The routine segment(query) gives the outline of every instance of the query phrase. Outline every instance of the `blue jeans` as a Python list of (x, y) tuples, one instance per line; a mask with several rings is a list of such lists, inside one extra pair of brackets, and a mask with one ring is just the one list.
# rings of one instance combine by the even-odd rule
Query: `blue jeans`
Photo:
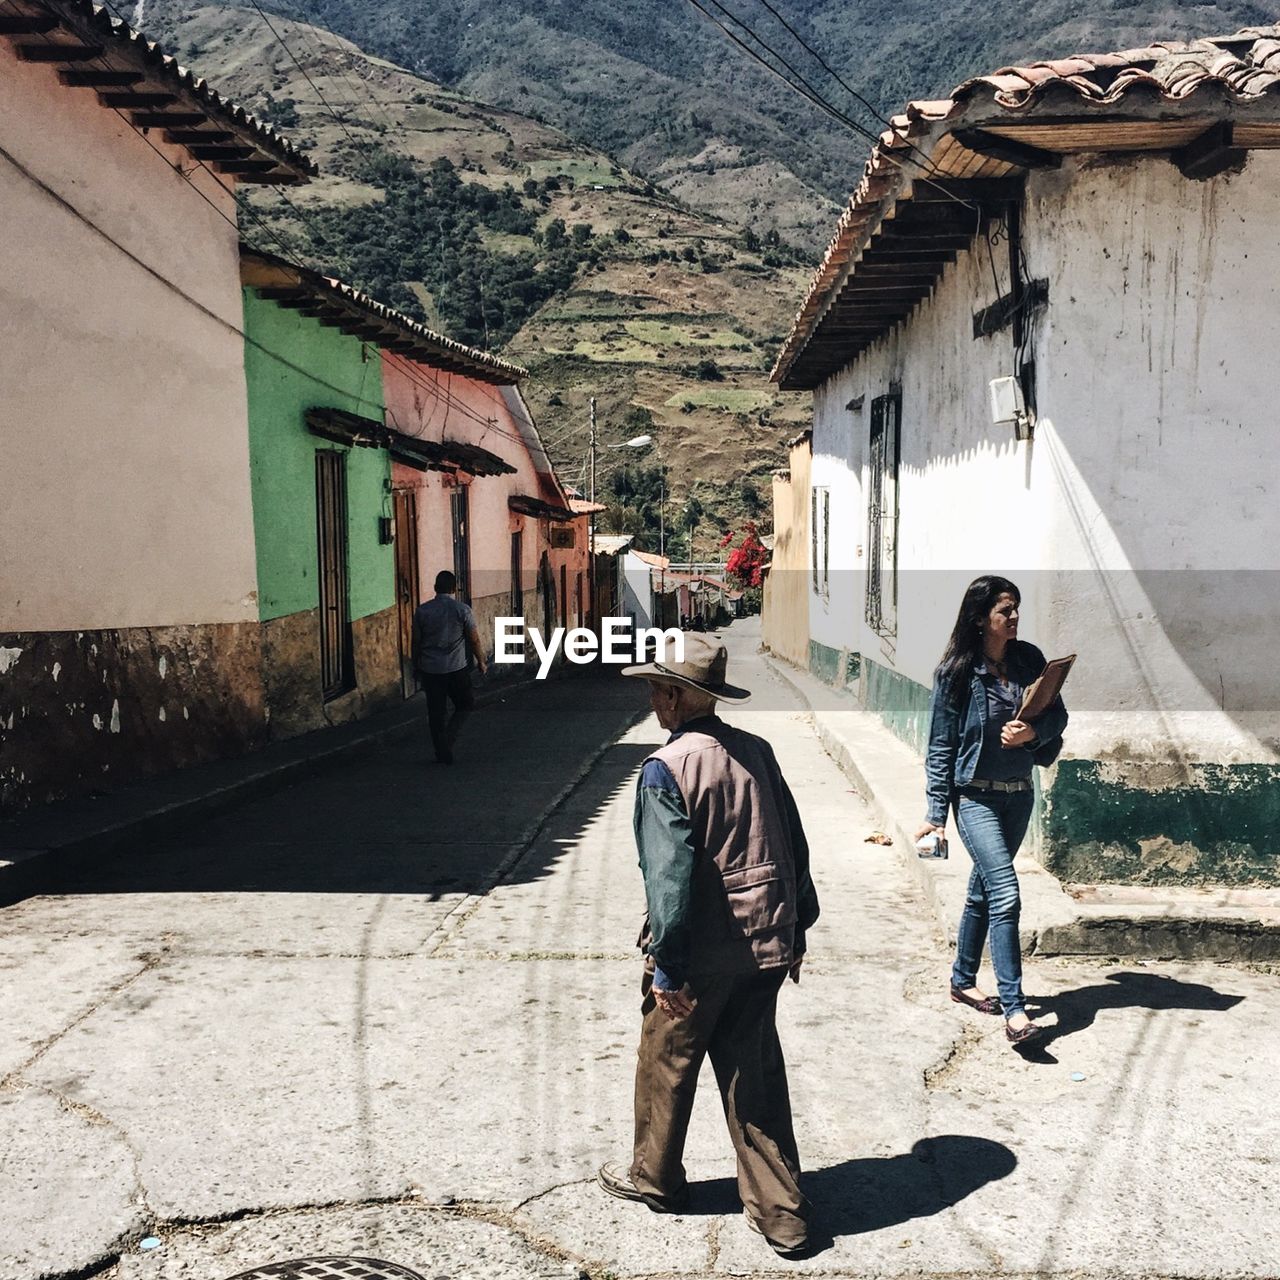
[(1034, 803), (1032, 791), (982, 794), (981, 798), (962, 794), (957, 805), (957, 828), (974, 864), (957, 933), (956, 956), (950, 983), (963, 990), (975, 986), (984, 943), (989, 935), (992, 966), (1005, 1019), (1024, 1011), (1019, 927), (1020, 895), (1013, 861), (1026, 831)]

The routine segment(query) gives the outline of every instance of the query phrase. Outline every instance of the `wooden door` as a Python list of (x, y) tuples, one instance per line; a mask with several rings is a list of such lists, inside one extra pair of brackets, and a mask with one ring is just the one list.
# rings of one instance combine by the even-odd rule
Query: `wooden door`
[(411, 488), (393, 491), (395, 542), (395, 579), (403, 695), (409, 698), (416, 690), (412, 651), (414, 613), (420, 601), (420, 587), (416, 491)]
[(354, 662), (349, 608), (346, 461), (345, 455), (337, 450), (318, 450), (316, 456), (320, 653), (322, 698), (328, 701), (354, 688)]

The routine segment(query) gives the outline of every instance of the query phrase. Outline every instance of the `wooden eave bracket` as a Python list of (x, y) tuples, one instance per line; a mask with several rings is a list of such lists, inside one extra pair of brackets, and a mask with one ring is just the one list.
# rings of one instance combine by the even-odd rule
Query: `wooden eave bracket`
[(1231, 120), (1223, 120), (1216, 123), (1188, 144), (1171, 152), (1169, 157), (1185, 178), (1193, 180), (1206, 180), (1234, 168), (1240, 168), (1247, 160), (1248, 150), (1234, 146), (1234, 127)]
[(158, 67), (149, 66), (130, 40), (103, 39), (107, 19), (101, 12), (92, 18), (62, 5), (53, 10), (45, 9), (0, 14), (0, 37), (11, 37), (19, 60), (56, 66), (63, 86), (94, 89), (103, 107), (131, 113), (131, 124), (140, 129), (160, 128), (170, 130), (210, 125), (222, 136), (216, 140), (244, 148), (243, 156), (223, 159), (192, 154), (194, 158), (248, 183), (292, 184), (305, 180), (315, 167), (306, 157), (277, 154), (267, 137), (233, 119), (226, 119), (227, 111), (206, 109), (198, 93), (186, 84), (176, 84)]

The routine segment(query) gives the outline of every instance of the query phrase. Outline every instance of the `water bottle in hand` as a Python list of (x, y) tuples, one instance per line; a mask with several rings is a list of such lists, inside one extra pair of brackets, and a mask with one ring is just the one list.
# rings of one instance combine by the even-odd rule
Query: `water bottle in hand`
[(920, 839), (916, 846), (919, 857), (946, 859), (948, 855), (948, 847), (946, 838), (944, 833), (940, 831), (932, 831)]

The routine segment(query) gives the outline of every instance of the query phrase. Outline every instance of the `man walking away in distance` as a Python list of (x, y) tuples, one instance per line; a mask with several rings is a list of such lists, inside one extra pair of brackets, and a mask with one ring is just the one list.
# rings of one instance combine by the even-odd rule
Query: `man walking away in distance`
[(727, 652), (715, 638), (688, 634), (683, 662), (630, 667), (622, 674), (648, 679), (653, 710), (672, 737), (643, 764), (637, 793), (635, 831), (649, 912), (639, 941), (646, 958), (642, 987), (642, 1027), (635, 1085), (635, 1136), (632, 1162), (606, 1163), (599, 1171), (600, 1186), (611, 1195), (642, 1202), (656, 1212), (680, 1212), (688, 1196), (683, 1154), (701, 1061), (710, 1055), (737, 1159), (739, 1191), (747, 1222), (783, 1258), (803, 1257), (809, 1250), (809, 1204), (798, 1187), (799, 1167), (785, 1067), (776, 1027), (777, 996), (788, 973), (798, 983), (807, 930), (819, 916), (819, 906), (809, 869), (809, 851), (795, 803), (767, 741), (725, 723), (716, 714), (716, 700), (744, 701), (750, 693), (726, 683)]
[[(458, 580), (452, 572), (443, 570), (436, 575), (434, 598), (421, 604), (414, 613), (412, 654), (414, 667), (425, 689), (430, 730), (437, 763), (453, 764), (453, 750), (460, 728), (475, 704), (468, 668), (468, 648), (474, 657), (478, 671), (483, 676), (486, 670), (484, 654), (473, 611), (467, 604), (454, 598)], [(446, 723), (447, 703), (451, 703), (453, 710)]]

